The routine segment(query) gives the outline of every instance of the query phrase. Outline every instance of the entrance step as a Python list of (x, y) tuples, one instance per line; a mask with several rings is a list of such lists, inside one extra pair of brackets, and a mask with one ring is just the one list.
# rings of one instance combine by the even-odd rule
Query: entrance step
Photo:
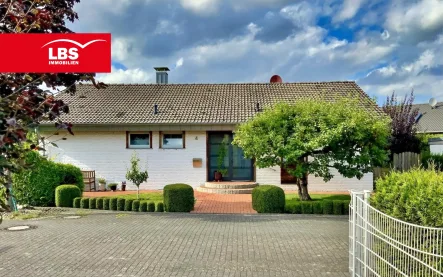
[(259, 185), (258, 184), (254, 182), (206, 182), (205, 185), (201, 186), (197, 188), (197, 191), (201, 192), (219, 194), (251, 194), (253, 189), (254, 188)]

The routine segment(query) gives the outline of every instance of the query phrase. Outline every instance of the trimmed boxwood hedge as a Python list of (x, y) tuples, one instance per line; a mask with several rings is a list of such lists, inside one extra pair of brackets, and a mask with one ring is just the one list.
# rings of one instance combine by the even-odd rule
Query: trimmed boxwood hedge
[(269, 185), (261, 185), (254, 188), (252, 192), (252, 205), (253, 209), (260, 213), (280, 213), (284, 211), (285, 207), (285, 195), (283, 189), (277, 186)]
[(104, 199), (102, 198), (97, 198), (96, 203), (96, 208), (101, 210), (103, 209), (103, 205)]
[(89, 207), (89, 198), (82, 198), (80, 203), (80, 207), (83, 209), (88, 209)]
[(74, 197), (73, 204), (73, 208), (80, 208), (80, 203), (82, 198), (80, 197), (76, 197), (75, 199)]
[(140, 212), (147, 212), (147, 201), (142, 201), (140, 202), (140, 206), (139, 208)]
[(89, 209), (96, 209), (96, 204), (97, 198), (90, 198), (89, 201)]
[(349, 214), (348, 205), (349, 207), (350, 200), (323, 200), (321, 201), (299, 201), (293, 202), (285, 206), (285, 212), (295, 214), (328, 214), (341, 215), (345, 215)]
[(125, 199), (123, 198), (117, 198), (117, 210), (120, 211), (124, 211), (125, 207)]
[(110, 199), (108, 198), (104, 198), (103, 201), (103, 210), (109, 210), (110, 208)]
[(343, 213), (343, 203), (344, 205), (343, 201), (333, 201), (333, 214), (336, 215), (342, 215)]
[(302, 212), (301, 202), (297, 201), (298, 202), (292, 203), (289, 205), (285, 205), (285, 211), (286, 213), (297, 214), (301, 214)]
[(314, 201), (313, 203), (312, 201), (313, 213), (316, 214), (323, 214), (323, 206), (321, 201)]
[(149, 202), (147, 205), (147, 211), (150, 212), (155, 212), (155, 203), (153, 202)]
[(132, 203), (132, 211), (135, 212), (139, 212), (140, 206), (140, 201), (138, 200), (134, 200)]
[(303, 201), (302, 203), (301, 201), (302, 214), (313, 214), (313, 205), (312, 205), (313, 203), (309, 201)]
[(117, 209), (117, 204), (118, 198), (111, 198), (110, 201), (110, 210), (116, 211)]
[(164, 201), (164, 207), (166, 212), (189, 212), (193, 210), (195, 201), (194, 196), (194, 192), (193, 188), (189, 185), (185, 184), (171, 184), (165, 186), (163, 191)]
[(59, 207), (71, 207), (73, 203), (73, 200), (77, 197), (81, 197), (82, 194), (79, 188), (75, 185), (71, 185), (65, 184), (67, 185), (61, 185), (56, 188), (55, 193), (55, 198), (56, 206)]
[(159, 202), (157, 203), (156, 212), (164, 212), (164, 204), (162, 202)]
[(132, 211), (132, 206), (133, 200), (131, 199), (126, 199), (125, 202), (125, 206), (124, 210), (127, 211)]
[(323, 209), (323, 213), (326, 214), (333, 214), (333, 201), (329, 200), (324, 200), (322, 201)]

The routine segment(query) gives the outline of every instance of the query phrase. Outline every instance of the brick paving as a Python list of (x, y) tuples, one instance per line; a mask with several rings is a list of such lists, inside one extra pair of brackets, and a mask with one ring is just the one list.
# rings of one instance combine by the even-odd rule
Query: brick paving
[[(23, 276), (76, 276), (124, 276), (212, 276), (349, 276), (347, 267), (348, 259), (347, 246), (348, 226), (346, 217), (336, 216), (270, 215), (161, 214), (115, 213), (87, 215), (79, 219), (65, 219), (61, 218), (20, 221), (6, 220), (0, 227), (0, 277)], [(35, 229), (13, 232), (4, 230), (4, 228), (22, 224), (33, 225)]]
[(257, 212), (252, 209), (252, 196), (249, 194), (214, 194), (198, 192), (195, 191), (195, 197), (197, 201), (192, 212), (193, 213), (204, 213), (227, 214), (253, 214)]

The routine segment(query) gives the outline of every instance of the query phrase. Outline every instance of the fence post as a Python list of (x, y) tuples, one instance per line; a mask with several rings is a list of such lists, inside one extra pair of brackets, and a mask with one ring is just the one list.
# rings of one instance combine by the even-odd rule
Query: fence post
[(357, 211), (357, 204), (356, 206), (357, 201), (356, 200), (357, 196), (356, 192), (352, 192), (352, 202), (351, 202), (353, 206), (352, 219), (352, 276), (355, 277), (356, 275), (356, 221), (357, 215), (356, 217)]
[(369, 204), (369, 200), (371, 192), (372, 191), (366, 190), (364, 190), (364, 210), (363, 214), (364, 226), (364, 238), (363, 243), (364, 247), (363, 270), (364, 275), (362, 276), (367, 276), (368, 255), (368, 230), (369, 210), (368, 208)]

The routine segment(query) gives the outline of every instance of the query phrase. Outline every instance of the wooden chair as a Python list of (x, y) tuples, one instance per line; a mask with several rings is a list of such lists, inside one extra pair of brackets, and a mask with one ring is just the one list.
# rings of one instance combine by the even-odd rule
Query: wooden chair
[(96, 191), (95, 178), (95, 170), (91, 171), (82, 171), (83, 179), (85, 186), (88, 185), (89, 185), (89, 191), (92, 191), (92, 188), (95, 192)]

